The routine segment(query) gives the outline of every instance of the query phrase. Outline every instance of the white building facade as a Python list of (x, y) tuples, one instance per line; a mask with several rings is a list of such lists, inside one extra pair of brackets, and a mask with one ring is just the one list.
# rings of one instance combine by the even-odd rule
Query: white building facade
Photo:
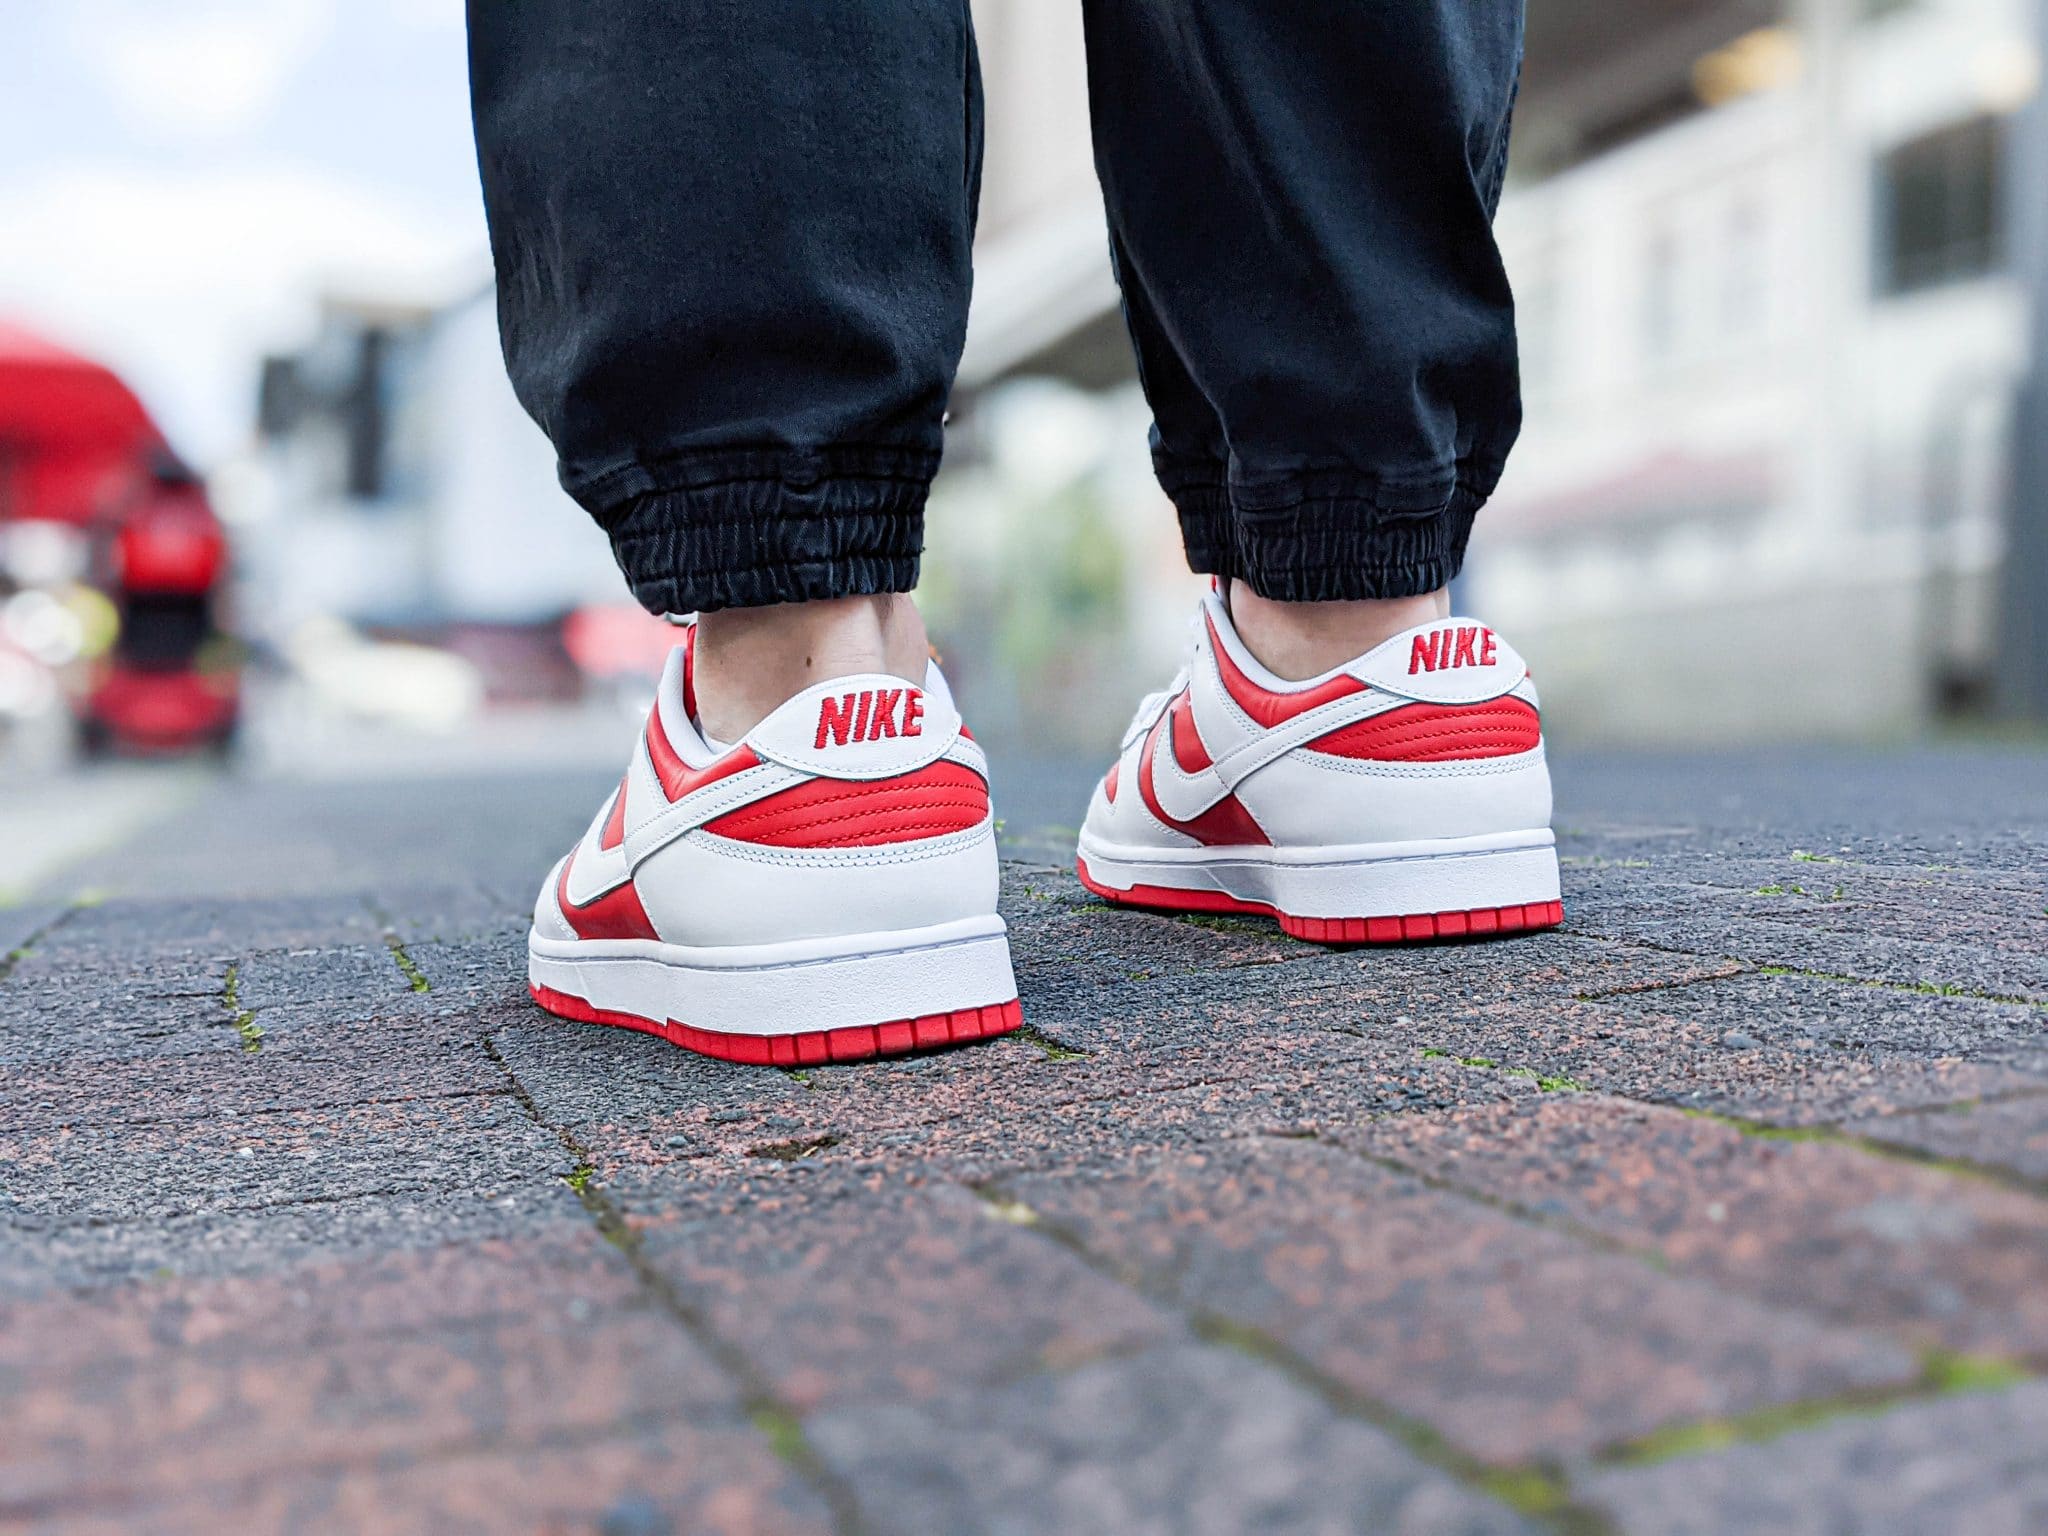
[(1994, 580), (2006, 503), (2012, 400), (2028, 364), (2024, 294), (2009, 273), (2005, 184), (2010, 115), (2031, 96), (2038, 72), (2027, 7), (2012, 0), (1924, 0), (1868, 14), (1823, 12), (1835, 35), (1779, 34), (1789, 70), (1756, 91), (1510, 192), (1499, 224), (1522, 315), (1528, 423), (1522, 445), (1476, 541), (1469, 597), (1537, 659), (1550, 701), (1589, 734), (1666, 739), (1890, 734), (1976, 703), (1992, 660)]

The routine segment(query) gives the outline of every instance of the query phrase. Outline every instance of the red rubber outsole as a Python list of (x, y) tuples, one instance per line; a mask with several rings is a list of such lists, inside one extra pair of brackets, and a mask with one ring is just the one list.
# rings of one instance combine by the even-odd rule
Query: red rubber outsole
[(1322, 944), (1397, 944), (1534, 932), (1560, 926), (1564, 915), (1562, 901), (1445, 912), (1349, 918), (1300, 917), (1280, 912), (1268, 904), (1243, 900), (1221, 892), (1138, 885), (1124, 891), (1105, 886), (1090, 877), (1084, 863), (1077, 859), (1076, 872), (1086, 890), (1113, 904), (1170, 912), (1225, 913), (1273, 917), (1288, 935)]
[(529, 988), (536, 1003), (547, 1012), (569, 1020), (631, 1029), (660, 1037), (677, 1046), (708, 1057), (740, 1064), (797, 1067), (864, 1061), (938, 1049), (992, 1038), (1022, 1027), (1021, 1005), (1016, 1001), (877, 1024), (772, 1036), (747, 1035), (706, 1030), (675, 1021), (658, 1021), (631, 1014), (598, 1008), (582, 999), (530, 981)]

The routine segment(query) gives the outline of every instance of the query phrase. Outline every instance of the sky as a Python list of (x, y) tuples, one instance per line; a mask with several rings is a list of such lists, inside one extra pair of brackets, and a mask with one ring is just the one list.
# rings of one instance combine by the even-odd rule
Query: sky
[(0, 316), (109, 362), (137, 389), (179, 450), (205, 466), (246, 444), (252, 428), (256, 364), (263, 352), (304, 339), (322, 289), (442, 293), (481, 280), (488, 263), (466, 96), (461, 0), (0, 0)]

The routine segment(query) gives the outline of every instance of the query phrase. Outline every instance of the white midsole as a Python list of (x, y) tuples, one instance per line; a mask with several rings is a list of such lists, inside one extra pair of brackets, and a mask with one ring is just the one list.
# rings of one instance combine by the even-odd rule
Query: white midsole
[(1560, 900), (1559, 874), (1552, 831), (1545, 828), (1480, 837), (1312, 848), (1216, 847), (1140, 848), (1107, 844), (1083, 834), (1077, 851), (1091, 881), (1121, 892), (1142, 885), (1226, 894), (1238, 900), (1270, 906), (1292, 916), (1357, 918), (1477, 910)]
[(535, 983), (581, 999), (599, 1009), (727, 1033), (774, 1036), (883, 1023), (1011, 1002), (1017, 995), (1003, 920), (993, 914), (929, 927), (750, 946), (695, 947), (640, 940), (556, 940), (529, 933), (529, 977)]

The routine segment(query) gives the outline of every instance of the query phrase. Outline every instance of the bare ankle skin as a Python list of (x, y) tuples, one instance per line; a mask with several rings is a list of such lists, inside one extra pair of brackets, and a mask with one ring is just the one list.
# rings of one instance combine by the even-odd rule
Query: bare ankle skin
[(1448, 588), (1419, 596), (1381, 600), (1296, 603), (1270, 601), (1257, 595), (1241, 581), (1231, 581), (1227, 596), (1234, 627), (1253, 655), (1275, 675), (1289, 681), (1305, 681), (1342, 665), (1407, 629), (1450, 616)]
[(700, 728), (717, 741), (735, 742), (788, 699), (819, 682), (860, 673), (888, 674), (921, 684), (927, 671), (928, 643), (922, 618), (909, 594), (887, 594), (715, 612), (698, 619), (694, 681)]

